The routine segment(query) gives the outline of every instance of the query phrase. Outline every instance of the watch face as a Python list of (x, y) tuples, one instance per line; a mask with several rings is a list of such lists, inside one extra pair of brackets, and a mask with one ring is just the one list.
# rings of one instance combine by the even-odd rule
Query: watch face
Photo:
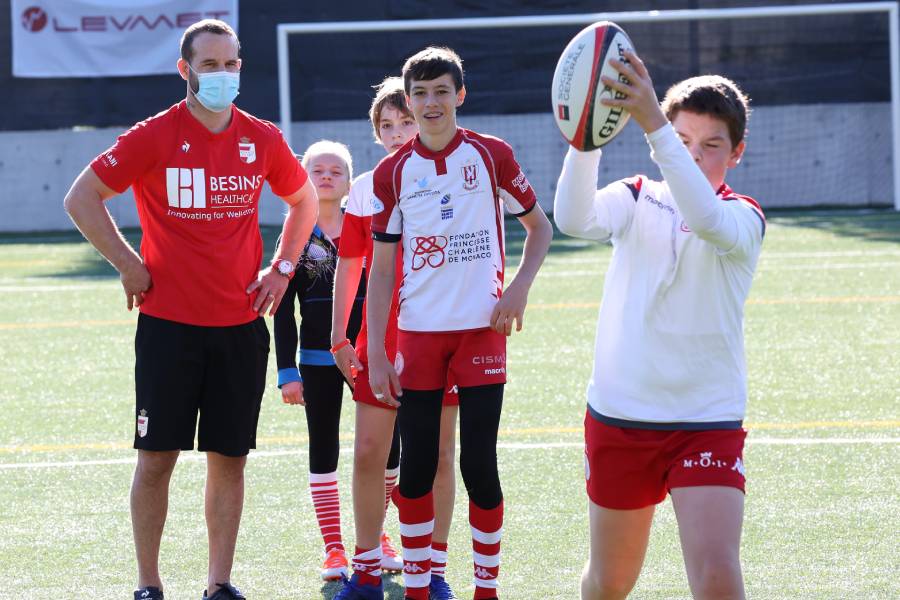
[(291, 273), (293, 269), (291, 263), (286, 260), (282, 260), (277, 262), (276, 267), (279, 272), (283, 275), (287, 275)]

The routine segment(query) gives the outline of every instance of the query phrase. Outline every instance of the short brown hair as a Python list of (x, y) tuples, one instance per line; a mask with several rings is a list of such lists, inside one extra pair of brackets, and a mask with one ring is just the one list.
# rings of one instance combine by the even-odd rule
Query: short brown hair
[(430, 81), (438, 78), (445, 74), (450, 74), (454, 82), (455, 89), (457, 92), (464, 87), (464, 74), (462, 66), (462, 61), (458, 54), (450, 48), (430, 46), (407, 59), (402, 70), (405, 93), (409, 94), (412, 81)]
[(180, 50), (181, 58), (190, 63), (193, 58), (194, 51), (192, 46), (194, 38), (201, 33), (210, 33), (220, 35), (228, 35), (233, 36), (238, 46), (238, 52), (240, 52), (240, 43), (236, 33), (229, 24), (223, 21), (215, 19), (204, 19), (189, 26), (183, 33), (180, 44)]
[(369, 112), (369, 117), (373, 127), (373, 131), (376, 141), (381, 141), (380, 132), (381, 110), (386, 106), (393, 107), (402, 114), (411, 118), (413, 116), (406, 103), (403, 81), (402, 77), (392, 76), (386, 78), (379, 84), (375, 86), (376, 94), (372, 102)]
[(670, 87), (661, 103), (662, 109), (669, 121), (674, 120), (680, 110), (703, 115), (708, 115), (721, 120), (726, 124), (733, 147), (737, 146), (745, 137), (750, 112), (749, 99), (732, 80), (716, 75), (705, 75), (686, 79)]

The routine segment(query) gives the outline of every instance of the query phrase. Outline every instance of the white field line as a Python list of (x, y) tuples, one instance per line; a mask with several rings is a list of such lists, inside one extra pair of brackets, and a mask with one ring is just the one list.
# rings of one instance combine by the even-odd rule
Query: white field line
[[(777, 271), (810, 271), (851, 270), (900, 268), (900, 262), (896, 261), (845, 263), (783, 264), (771, 264), (761, 259), (758, 271), (762, 273)], [(111, 290), (120, 288), (119, 282), (103, 284), (63, 285), (0, 285), (0, 293), (40, 293), (77, 292), (97, 290)], [(596, 276), (603, 275), (608, 268), (610, 262), (578, 258), (570, 260), (558, 261), (547, 261), (546, 266), (563, 266), (586, 265), (595, 268), (588, 270), (568, 270), (554, 271), (545, 269), (539, 274), (540, 279), (553, 278)], [(511, 266), (508, 270), (510, 277), (514, 275), (517, 269)]]
[[(760, 264), (758, 271), (761, 274), (784, 271), (804, 271), (808, 272), (819, 271), (844, 270), (887, 269), (900, 268), (900, 261), (890, 262), (829, 263), (817, 264), (800, 264), (788, 265)], [(579, 277), (603, 275), (608, 267), (608, 263), (595, 263), (596, 269), (590, 270), (577, 270), (543, 271), (539, 274), (539, 278)], [(515, 270), (510, 270), (511, 275)], [(5, 291), (1, 287), (0, 292)]]
[[(771, 253), (763, 252), (760, 258), (760, 271), (783, 270), (791, 271), (798, 270), (830, 270), (866, 268), (884, 268), (899, 267), (900, 263), (892, 261), (851, 263), (836, 263), (777, 265), (767, 264), (782, 259), (813, 258), (892, 257), (900, 256), (900, 250), (867, 251), (775, 252)], [(0, 293), (14, 293), (29, 292), (36, 293), (70, 291), (82, 291), (104, 289), (119, 289), (119, 282), (113, 280), (100, 283), (48, 285), (45, 278), (35, 285), (27, 285), (35, 278), (0, 278)], [(598, 271), (572, 271), (542, 272), (541, 277), (581, 276), (598, 274), (609, 266), (608, 260), (598, 261), (596, 257), (580, 257), (558, 258), (550, 256), (546, 261), (546, 266), (590, 265), (596, 267)], [(508, 270), (513, 273), (516, 265), (510, 265)], [(95, 276), (99, 279), (109, 279), (109, 276)]]
[[(860, 445), (864, 444), (885, 445), (900, 444), (900, 438), (894, 437), (886, 438), (871, 437), (867, 438), (748, 438), (746, 443), (750, 446), (789, 445), (797, 446), (816, 445)], [(0, 464), (0, 470), (55, 468), (71, 468), (91, 466), (120, 465), (135, 465), (136, 455), (127, 458), (75, 461), (41, 462), (33, 462)], [(502, 442), (497, 444), (498, 449), (515, 450), (530, 450), (572, 448), (583, 448), (583, 442), (517, 443)], [(307, 455), (308, 451), (304, 449), (284, 449), (286, 450), (254, 451), (249, 456), (251, 460), (274, 457)], [(184, 452), (178, 461), (198, 462), (204, 459), (203, 454), (198, 452)], [(352, 446), (340, 449), (341, 454), (349, 454), (353, 451)]]
[(782, 265), (761, 263), (759, 266), (759, 272), (782, 271), (821, 271), (851, 269), (886, 268), (895, 268), (900, 267), (900, 262), (896, 261), (883, 261), (881, 262), (836, 263), (806, 264)]
[(42, 293), (49, 292), (53, 293), (63, 291), (83, 291), (121, 288), (117, 281), (115, 284), (99, 284), (77, 285), (42, 285), (4, 286), (0, 286), (0, 293)]
[[(843, 251), (816, 251), (794, 252), (768, 252), (764, 249), (759, 258), (761, 263), (783, 259), (814, 258), (845, 258), (862, 257), (866, 258), (877, 257), (900, 257), (900, 250), (879, 250), (857, 251), (853, 250)], [(546, 258), (545, 264), (593, 264), (598, 262), (596, 257), (585, 256), (561, 257), (551, 255)]]

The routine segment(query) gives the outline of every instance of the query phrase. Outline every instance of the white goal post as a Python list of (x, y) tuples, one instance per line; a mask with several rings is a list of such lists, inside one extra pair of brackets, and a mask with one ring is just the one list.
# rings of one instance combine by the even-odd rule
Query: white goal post
[(385, 21), (358, 21), (311, 23), (286, 23), (277, 25), (277, 44), (280, 116), (281, 128), (289, 144), (291, 143), (291, 103), (288, 46), (288, 36), (293, 34), (312, 35), (335, 33), (390, 32), (453, 29), (513, 28), (582, 25), (607, 19), (619, 23), (637, 23), (700, 20), (725, 20), (767, 17), (788, 17), (843, 14), (884, 13), (888, 20), (892, 137), (891, 141), (892, 153), (893, 203), (895, 210), (900, 211), (900, 27), (898, 23), (898, 3), (889, 1), (874, 2), (710, 9), (697, 9), (617, 12), (509, 17), (405, 20)]

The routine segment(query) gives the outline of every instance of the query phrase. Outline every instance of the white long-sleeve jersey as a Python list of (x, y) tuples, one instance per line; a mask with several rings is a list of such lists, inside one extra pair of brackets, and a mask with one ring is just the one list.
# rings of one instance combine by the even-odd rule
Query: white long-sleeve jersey
[(639, 176), (596, 189), (600, 150), (584, 153), (569, 149), (555, 195), (554, 217), (560, 230), (569, 235), (611, 243), (615, 249), (605, 281), (597, 328), (594, 366), (587, 393), (590, 414), (605, 422), (619, 426), (670, 429), (740, 428), (744, 416), (747, 396), (743, 332), (743, 306), (748, 295), (765, 231), (765, 217), (755, 200), (735, 194), (725, 185), (714, 191), (673, 129), (669, 124), (646, 136), (664, 179), (661, 183)]

